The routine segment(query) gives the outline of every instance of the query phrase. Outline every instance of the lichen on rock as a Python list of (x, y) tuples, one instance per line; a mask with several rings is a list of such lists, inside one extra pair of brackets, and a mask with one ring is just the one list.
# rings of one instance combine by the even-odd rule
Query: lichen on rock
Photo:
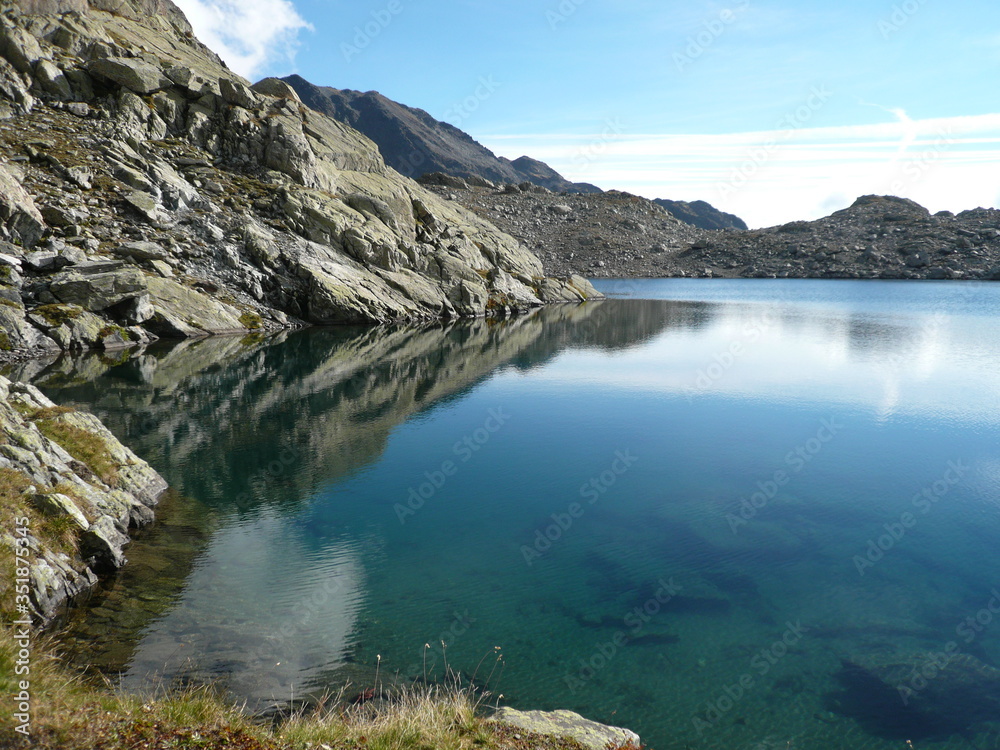
[[(0, 514), (4, 522), (0, 532), (0, 546), (15, 546), (15, 517), (28, 518), (27, 538), (31, 612), (40, 623), (52, 620), (66, 603), (93, 585), (100, 575), (124, 565), (129, 528), (150, 522), (158, 499), (166, 488), (166, 483), (150, 466), (122, 445), (94, 415), (55, 405), (35, 387), (0, 377)], [(12, 586), (13, 578), (4, 576), (3, 587)], [(9, 606), (14, 597), (2, 597)]]

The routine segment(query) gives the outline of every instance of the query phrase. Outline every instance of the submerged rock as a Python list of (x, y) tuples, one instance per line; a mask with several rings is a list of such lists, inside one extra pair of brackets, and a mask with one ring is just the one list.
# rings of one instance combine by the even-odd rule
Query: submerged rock
[(966, 731), (976, 723), (996, 720), (1000, 713), (1000, 671), (971, 655), (954, 651), (950, 653), (917, 652), (907, 655), (865, 656), (843, 661), (838, 679), (845, 689), (835, 700), (834, 709), (859, 721), (870, 733), (889, 738), (916, 740), (941, 737)]

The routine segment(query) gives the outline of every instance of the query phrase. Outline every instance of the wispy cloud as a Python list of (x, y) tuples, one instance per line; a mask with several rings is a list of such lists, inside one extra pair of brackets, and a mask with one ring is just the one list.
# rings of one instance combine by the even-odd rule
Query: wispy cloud
[(199, 38), (223, 58), (230, 67), (239, 74), (252, 79), (260, 75), (268, 65), (276, 63), (291, 63), (298, 45), (298, 33), (313, 27), (299, 15), (294, 5), (288, 0), (174, 0), (187, 16)]
[[(560, 135), (476, 136), (499, 155), (526, 154), (545, 161), (571, 179), (585, 179), (606, 188), (624, 189), (645, 196), (688, 200), (703, 199), (743, 217), (753, 226), (767, 226), (798, 219), (814, 219), (850, 204), (857, 196), (870, 193), (895, 194), (915, 200), (934, 210), (958, 210), (996, 204), (1000, 187), (1000, 114), (913, 120), (901, 110), (892, 112), (892, 122), (844, 126), (718, 134), (623, 134), (578, 177), (573, 156), (590, 136), (574, 134)], [(771, 143), (778, 143), (771, 156), (738, 190), (731, 189), (733, 172), (752, 160), (754, 151)]]

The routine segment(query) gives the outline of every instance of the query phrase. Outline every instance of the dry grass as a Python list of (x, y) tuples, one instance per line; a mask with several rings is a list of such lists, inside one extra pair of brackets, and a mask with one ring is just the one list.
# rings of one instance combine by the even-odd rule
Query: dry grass
[(478, 713), (479, 701), (472, 693), (457, 686), (445, 687), (420, 685), (406, 687), (393, 693), (386, 700), (338, 709), (325, 714), (295, 718), (281, 728), (280, 737), (292, 747), (317, 747), (323, 744), (338, 748), (367, 748), (371, 750), (418, 750), (423, 747), (444, 750), (468, 750), (494, 746), (493, 734)]
[[(571, 740), (535, 735), (490, 721), (480, 713), (482, 696), (455, 683), (448, 686), (410, 686), (382, 699), (359, 705), (320, 707), (276, 725), (256, 722), (206, 687), (154, 698), (123, 695), (88, 683), (61, 666), (48, 643), (35, 646), (31, 660), (32, 734), (30, 740), (15, 732), (14, 701), (0, 701), (0, 747), (18, 750), (194, 750), (446, 750), (583, 750), (579, 744)], [(12, 631), (0, 624), (0, 695), (15, 696), (19, 677), (14, 674), (17, 650)]]

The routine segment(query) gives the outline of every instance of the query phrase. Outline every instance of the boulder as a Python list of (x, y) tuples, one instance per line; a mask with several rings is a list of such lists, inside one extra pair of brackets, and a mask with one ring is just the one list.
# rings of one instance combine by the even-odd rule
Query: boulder
[(90, 526), (89, 522), (71, 498), (63, 494), (57, 493), (37, 493), (34, 498), (35, 505), (44, 512), (54, 516), (69, 516), (80, 529), (87, 530)]
[(146, 220), (151, 223), (157, 224), (163, 221), (165, 217), (165, 213), (156, 197), (140, 190), (136, 190), (126, 195), (124, 199), (127, 204)]
[(11, 237), (20, 241), (24, 246), (31, 247), (40, 239), (45, 230), (45, 225), (42, 217), (32, 198), (24, 189), (9, 167), (0, 163), (0, 220)]
[(91, 61), (87, 65), (88, 72), (96, 76), (128, 89), (140, 95), (150, 94), (173, 85), (171, 80), (165, 76), (159, 68), (139, 58), (108, 57)]
[(252, 109), (256, 107), (258, 103), (258, 98), (254, 92), (247, 86), (234, 79), (228, 78), (219, 78), (219, 85), (220, 93), (224, 101), (232, 105), (241, 107), (245, 109)]
[(266, 78), (256, 83), (251, 87), (253, 91), (268, 96), (272, 97), (292, 100), (296, 102), (301, 102), (300, 97), (292, 86), (280, 79), (271, 77), (273, 78)]
[(44, 334), (28, 320), (25, 309), (20, 304), (2, 304), (10, 301), (5, 298), (0, 303), (0, 352), (14, 350), (41, 352), (57, 352), (60, 347), (54, 340)]
[(441, 172), (433, 172), (425, 174), (418, 179), (419, 184), (440, 186), (455, 189), (467, 190), (470, 186), (468, 182), (463, 178), (451, 175)]
[(397, 220), (390, 207), (385, 201), (375, 197), (358, 193), (345, 196), (344, 201), (347, 205), (366, 216), (378, 219), (391, 228), (398, 228)]
[(31, 74), (37, 61), (45, 56), (35, 37), (23, 29), (15, 26), (0, 27), (0, 54), (19, 72), (25, 74)]
[(145, 321), (145, 327), (157, 335), (172, 338), (204, 336), (210, 333), (230, 333), (246, 331), (248, 327), (240, 321), (240, 311), (203, 293), (168, 279), (158, 278), (148, 278), (149, 300), (154, 313)]
[(154, 242), (144, 241), (135, 241), (122, 244), (112, 249), (112, 253), (120, 257), (138, 260), (164, 260), (169, 257), (168, 251), (160, 245)]
[(218, 81), (187, 66), (174, 66), (165, 71), (165, 75), (178, 86), (186, 91), (194, 98), (199, 98), (206, 95), (219, 95), (220, 93)]
[(79, 546), (81, 555), (95, 572), (99, 574), (109, 573), (125, 564), (123, 549), (129, 542), (128, 537), (120, 531), (109, 517), (102, 516), (84, 532), (80, 535)]
[(145, 293), (147, 285), (145, 276), (137, 269), (130, 268), (103, 273), (85, 275), (75, 271), (62, 272), (50, 283), (50, 291), (62, 304), (77, 305), (85, 310), (93, 312), (104, 310), (125, 301), (139, 296)]
[(34, 79), (43, 91), (61, 100), (67, 100), (73, 98), (73, 92), (69, 82), (62, 70), (52, 63), (46, 60), (39, 60), (35, 67)]
[(492, 719), (520, 728), (525, 731), (543, 735), (569, 738), (575, 740), (589, 750), (605, 750), (609, 747), (616, 747), (629, 743), (640, 746), (640, 737), (634, 732), (627, 729), (605, 725), (587, 719), (573, 712), (564, 710), (548, 712), (540, 711), (520, 711), (507, 707), (498, 710)]

